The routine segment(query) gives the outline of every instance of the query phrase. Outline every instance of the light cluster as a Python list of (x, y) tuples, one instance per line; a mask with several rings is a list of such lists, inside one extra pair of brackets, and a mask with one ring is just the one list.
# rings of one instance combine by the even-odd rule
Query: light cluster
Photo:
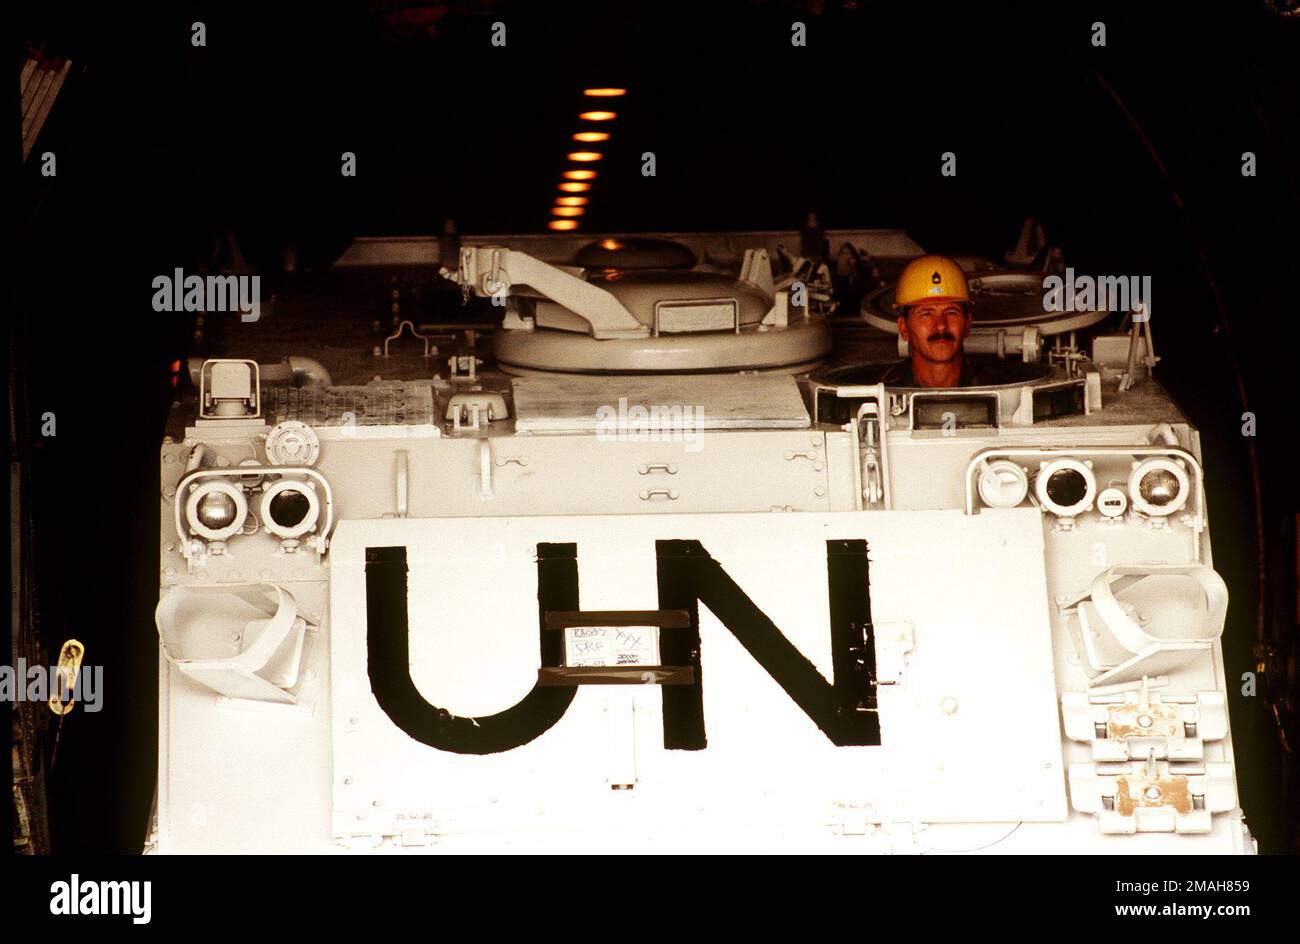
[[(554, 231), (572, 231), (577, 229), (588, 204), (588, 198), (567, 196), (571, 194), (590, 192), (591, 182), (597, 178), (597, 172), (585, 166), (601, 161), (605, 155), (600, 151), (585, 147), (565, 154), (571, 165), (562, 172), (558, 190), (565, 195), (556, 197), (550, 212), (552, 217), (547, 227)], [(611, 137), (609, 131), (595, 130), (584, 124), (583, 129), (571, 135), (572, 141), (587, 146), (608, 142)], [(603, 123), (614, 121), (618, 116), (615, 111), (603, 109), (581, 111), (578, 117), (584, 123)], [(626, 96), (626, 88), (600, 87), (583, 89), (584, 98), (611, 99)]]

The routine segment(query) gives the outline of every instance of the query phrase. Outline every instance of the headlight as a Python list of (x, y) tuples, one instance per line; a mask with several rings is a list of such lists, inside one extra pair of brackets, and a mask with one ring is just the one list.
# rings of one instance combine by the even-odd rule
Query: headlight
[(989, 463), (979, 478), (979, 494), (985, 504), (994, 508), (1013, 508), (1022, 503), (1028, 492), (1028, 477), (1023, 468), (1010, 460), (1002, 459)]
[(196, 516), (199, 522), (208, 529), (216, 531), (226, 528), (235, 522), (237, 517), (237, 505), (233, 498), (226, 494), (213, 491), (203, 496), (198, 502), (196, 508)]
[(1091, 508), (1096, 491), (1095, 478), (1089, 464), (1073, 458), (1059, 458), (1042, 464), (1036, 477), (1035, 488), (1037, 499), (1044, 508), (1061, 517), (1073, 517)]
[(1173, 459), (1158, 457), (1135, 463), (1129, 478), (1128, 489), (1130, 498), (1135, 509), (1145, 514), (1153, 516), (1167, 516), (1179, 511), (1186, 504), (1190, 491), (1189, 477), (1181, 464)]
[(267, 531), (283, 539), (294, 539), (310, 532), (316, 527), (320, 512), (320, 502), (314, 489), (307, 482), (294, 479), (279, 479), (264, 490), (260, 506), (262, 522)]
[(224, 541), (240, 532), (248, 512), (247, 501), (242, 490), (229, 482), (221, 480), (209, 480), (193, 487), (186, 501), (185, 508), (186, 521), (193, 532), (211, 541)]

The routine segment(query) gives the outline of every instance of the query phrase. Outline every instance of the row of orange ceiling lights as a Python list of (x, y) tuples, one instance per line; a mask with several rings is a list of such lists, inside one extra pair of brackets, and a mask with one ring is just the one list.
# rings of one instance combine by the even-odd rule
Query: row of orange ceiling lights
[[(551, 211), (552, 216), (557, 217), (548, 223), (550, 230), (567, 231), (578, 229), (578, 220), (584, 213), (589, 198), (570, 195), (589, 191), (597, 174), (594, 169), (570, 168), (563, 173), (563, 180), (557, 187), (565, 195), (557, 197)], [(609, 141), (610, 133), (599, 131), (583, 131), (574, 134), (571, 139), (582, 144), (594, 144)], [(588, 164), (601, 160), (603, 156), (600, 152), (588, 150), (577, 150), (566, 155), (569, 160), (579, 164)], [(613, 121), (617, 116), (616, 112), (604, 110), (583, 111), (579, 116), (581, 121), (598, 122)], [(583, 95), (593, 98), (607, 98), (620, 97), (626, 94), (626, 90), (619, 88), (590, 88), (584, 90)]]

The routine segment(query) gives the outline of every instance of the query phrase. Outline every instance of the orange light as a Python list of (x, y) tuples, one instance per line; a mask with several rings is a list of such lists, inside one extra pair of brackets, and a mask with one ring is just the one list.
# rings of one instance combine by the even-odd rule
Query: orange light
[(558, 220), (553, 220), (548, 223), (548, 228), (552, 230), (573, 230), (577, 228), (578, 224), (576, 220), (563, 219)]
[(619, 250), (624, 248), (625, 244), (619, 240), (611, 238), (607, 238), (600, 242), (600, 246), (608, 250)]
[(608, 141), (610, 137), (609, 133), (599, 132), (581, 132), (576, 133), (572, 136), (573, 140), (580, 142), (593, 143)]
[(555, 206), (551, 211), (552, 215), (562, 217), (575, 217), (583, 215), (585, 211), (582, 207)]
[(588, 203), (588, 199), (584, 197), (560, 197), (556, 199), (557, 206), (583, 206)]
[(562, 176), (567, 179), (572, 180), (590, 180), (596, 178), (597, 174), (595, 170), (576, 169), (565, 171)]
[(583, 120), (592, 121), (608, 121), (617, 118), (617, 113), (610, 111), (590, 111), (579, 114), (579, 118)]
[(565, 182), (558, 185), (558, 189), (565, 192), (574, 193), (584, 192), (590, 190), (591, 185), (586, 183)]
[(584, 89), (583, 94), (589, 97), (620, 97), (626, 95), (626, 89), (618, 88), (592, 88), (588, 89)]
[(580, 151), (567, 154), (567, 159), (577, 162), (592, 162), (601, 160), (603, 155), (597, 152), (585, 151)]

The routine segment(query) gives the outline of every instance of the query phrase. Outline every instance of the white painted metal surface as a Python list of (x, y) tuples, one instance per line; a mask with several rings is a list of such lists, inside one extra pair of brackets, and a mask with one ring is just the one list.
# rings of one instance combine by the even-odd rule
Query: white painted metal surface
[(516, 432), (624, 432), (634, 436), (644, 429), (646, 440), (653, 433), (691, 432), (720, 429), (806, 428), (812, 424), (797, 385), (790, 376), (730, 375), (704, 375), (680, 377), (525, 377), (512, 382), (516, 407)]
[[(429, 381), (258, 391), (263, 415), (237, 421), (185, 418), (184, 437), (161, 452), (160, 636), (169, 642), (240, 612), (239, 626), (201, 659), (236, 658), (264, 626), (232, 597), (253, 582), (277, 588), (298, 616), (283, 651), (259, 667), (241, 663), (233, 698), (183, 666), (160, 659), (159, 785), (154, 839), (159, 852), (489, 850), (1248, 853), (1253, 848), (1236, 797), (1228, 690), (1219, 638), (1224, 602), (1209, 541), (1198, 436), (1151, 378), (1120, 392), (1114, 375), (1077, 356), (1090, 393), (1067, 415), (1035, 416), (1032, 383), (997, 391), (995, 422), (966, 428), (919, 428), (907, 394), (867, 383), (836, 394), (850, 422), (813, 422), (816, 384), (782, 377), (479, 378), (474, 384)], [(577, 611), (635, 611), (620, 626), (654, 626), (658, 646), (628, 641), (614, 667), (650, 677), (651, 684), (592, 684), (570, 690), (573, 700), (528, 737), (468, 754), (442, 737), (449, 727), (473, 741), (476, 720), (508, 712), (543, 680), (572, 679), (573, 667), (544, 660), (541, 545), (573, 545)], [(670, 651), (673, 629), (643, 614), (697, 612), (704, 745), (681, 743), (680, 692), (636, 653)], [(191, 485), (220, 480), (243, 495), (246, 520), (217, 529), (193, 521)], [(696, 542), (726, 576), (724, 598), (700, 590), (657, 542)], [(1024, 498), (1011, 509), (989, 505), (977, 482), (986, 462), (1010, 463), (1025, 479)], [(1127, 502), (1042, 501), (1054, 472), (1068, 468)], [(277, 467), (265, 440), (277, 425), (299, 422), (313, 430), (320, 449)], [(269, 498), (314, 487), (326, 512), (303, 524), (266, 521)], [(680, 428), (644, 430), (618, 417), (619, 400), (681, 416)], [(870, 605), (870, 632), (844, 662), (844, 606)], [(443, 420), (464, 396), (490, 397), (502, 407), (476, 425)], [(851, 542), (865, 579), (856, 591), (829, 560)], [(172, 596), (233, 595), (206, 613)], [(1147, 468), (1164, 469), (1160, 488), (1133, 502)], [(399, 641), (401, 656), (371, 662), (372, 644)], [(390, 684), (405, 683), (408, 703), (394, 710)], [(702, 423), (686, 424), (685, 406), (703, 407)]]
[[(838, 804), (855, 804), (880, 821), (977, 822), (1061, 821), (1066, 815), (1038, 514), (1023, 510), (981, 519), (950, 512), (802, 515), (785, 518), (777, 541), (768, 515), (346, 521), (336, 533), (331, 571), (335, 835), (396, 835), (406, 823), (431, 823), (438, 833), (590, 832), (691, 828), (702, 831), (821, 829)], [(884, 625), (910, 624), (911, 650), (897, 649), (897, 637), (877, 638), (877, 655), (897, 661), (899, 683), (880, 693), (881, 746), (844, 748), (831, 742), (714, 616), (700, 608), (706, 749), (694, 751), (664, 749), (658, 686), (583, 687), (560, 721), (533, 742), (496, 754), (475, 757), (438, 750), (413, 740), (376, 704), (366, 677), (365, 549), (404, 545), (409, 555), (411, 678), (429, 701), (459, 716), (491, 715), (509, 708), (533, 687), (538, 667), (537, 542), (576, 541), (582, 609), (657, 609), (655, 540), (695, 538), (828, 681), (833, 678), (827, 609), (826, 540), (864, 538), (869, 547), (872, 615)], [(955, 545), (973, 550), (954, 570), (940, 562)], [(610, 790), (629, 775), (624, 755), (633, 756), (634, 790)]]

